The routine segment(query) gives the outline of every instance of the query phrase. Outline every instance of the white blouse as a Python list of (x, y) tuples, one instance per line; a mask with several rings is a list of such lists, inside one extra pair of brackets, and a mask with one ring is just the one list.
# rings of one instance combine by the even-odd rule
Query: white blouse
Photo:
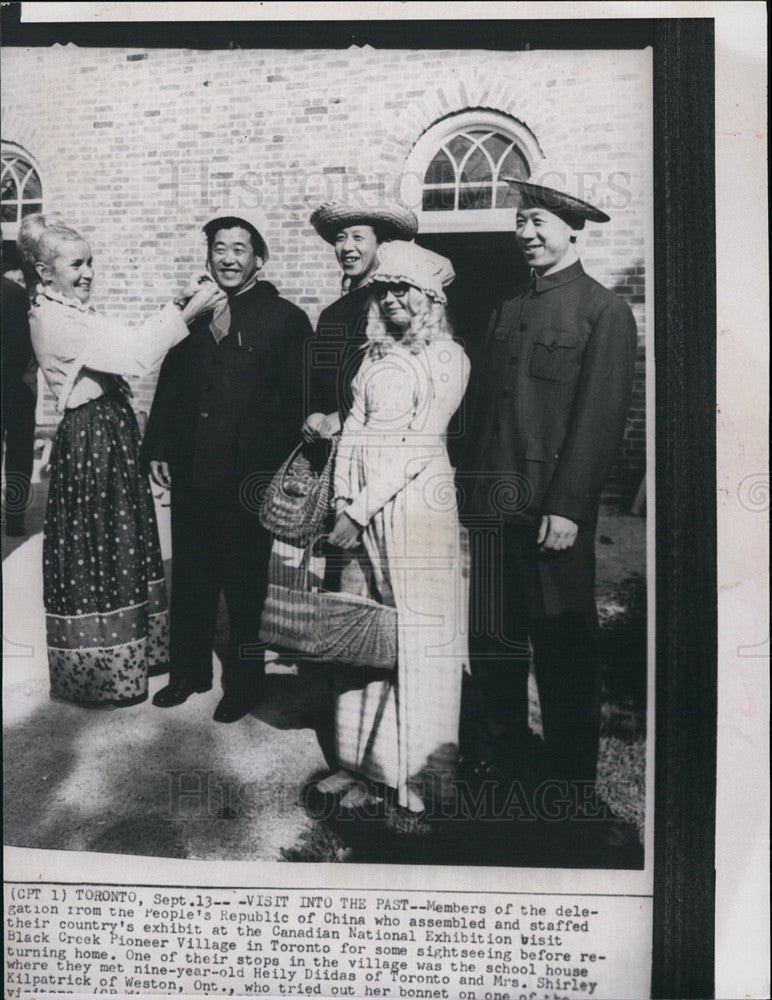
[(49, 290), (41, 290), (33, 301), (29, 314), (32, 345), (40, 367), (56, 400), (56, 410), (61, 413), (104, 395), (104, 387), (98, 373), (128, 376), (145, 374), (160, 364), (168, 350), (185, 338), (189, 332), (180, 310), (172, 304), (167, 305), (156, 315), (137, 327), (131, 327), (95, 312), (93, 308), (76, 300), (62, 297)]
[(434, 468), (449, 468), (445, 439), (448, 424), (462, 401), (469, 377), (469, 361), (460, 345), (450, 340), (439, 340), (429, 344), (416, 354), (396, 343), (382, 356), (369, 352), (352, 382), (353, 404), (343, 428), (334, 464), (334, 499), (350, 501), (344, 511), (357, 523), (364, 527), (383, 506), (409, 483)]

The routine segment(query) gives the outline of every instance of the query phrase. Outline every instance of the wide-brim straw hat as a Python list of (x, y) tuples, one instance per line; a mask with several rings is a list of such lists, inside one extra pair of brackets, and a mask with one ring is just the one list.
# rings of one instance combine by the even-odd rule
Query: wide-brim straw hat
[(455, 274), (452, 264), (448, 259), (413, 242), (395, 240), (382, 244), (378, 249), (376, 267), (370, 278), (371, 283), (392, 284), (408, 284), (423, 291), (434, 300), (443, 303), (447, 301), (444, 288), (453, 281)]
[(418, 221), (414, 211), (396, 201), (386, 201), (376, 206), (352, 205), (334, 201), (324, 203), (314, 210), (310, 218), (310, 223), (321, 237), (330, 244), (334, 244), (337, 234), (342, 230), (355, 225), (369, 225), (375, 230), (380, 242), (388, 240), (412, 240), (418, 231)]
[(563, 168), (545, 163), (537, 166), (531, 177), (527, 180), (513, 177), (500, 178), (515, 187), (521, 194), (521, 208), (542, 208), (561, 218), (574, 229), (583, 229), (586, 221), (604, 223), (610, 221), (610, 217), (600, 209), (578, 196), (572, 187), (581, 183), (583, 175), (579, 172), (570, 172)]
[(256, 207), (248, 209), (236, 208), (225, 206), (216, 210), (203, 224), (202, 228), (208, 235), (212, 229), (221, 228), (216, 225), (222, 221), (232, 219), (244, 223), (256, 233), (262, 246), (262, 251), (260, 255), (266, 262), (269, 258), (269, 250), (266, 236), (269, 226), (267, 218), (262, 210)]

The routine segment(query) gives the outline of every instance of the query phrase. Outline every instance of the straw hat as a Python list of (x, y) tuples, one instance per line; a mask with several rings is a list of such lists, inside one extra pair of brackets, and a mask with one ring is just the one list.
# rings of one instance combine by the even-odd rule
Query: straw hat
[(354, 225), (370, 225), (375, 229), (380, 241), (389, 240), (412, 240), (418, 231), (418, 220), (413, 211), (396, 201), (387, 201), (377, 206), (349, 205), (334, 201), (321, 204), (311, 215), (310, 222), (322, 239), (331, 244), (335, 243), (336, 236), (341, 230)]
[(203, 224), (202, 228), (209, 236), (212, 229), (221, 228), (216, 225), (225, 219), (234, 219), (244, 223), (246, 227), (252, 229), (257, 235), (262, 247), (261, 255), (265, 263), (269, 258), (269, 251), (265, 235), (269, 228), (267, 218), (261, 208), (237, 209), (226, 206), (217, 209)]
[(568, 171), (560, 166), (549, 163), (545, 160), (538, 164), (529, 180), (502, 176), (502, 180), (517, 188), (521, 195), (521, 208), (542, 208), (556, 215), (573, 228), (578, 230), (584, 228), (585, 221), (606, 222), (611, 220), (607, 214), (577, 195), (583, 174)]
[(378, 249), (376, 268), (371, 277), (371, 283), (407, 284), (420, 289), (437, 301), (443, 303), (447, 301), (443, 288), (453, 281), (455, 274), (452, 264), (447, 258), (411, 242), (395, 240), (382, 244)]

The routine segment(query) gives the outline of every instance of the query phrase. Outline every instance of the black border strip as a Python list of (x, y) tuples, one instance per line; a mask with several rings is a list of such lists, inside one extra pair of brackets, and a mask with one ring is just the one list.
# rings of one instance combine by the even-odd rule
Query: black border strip
[(598, 48), (642, 48), (652, 43), (654, 21), (650, 19), (597, 19), (590, 22), (573, 20), (477, 19), (473, 15), (465, 20), (279, 21), (215, 21), (101, 22), (21, 23), (20, 3), (10, 3), (3, 7), (3, 45), (42, 46), (71, 43), (86, 47), (191, 48), (203, 49), (254, 48), (346, 48), (353, 45), (370, 45), (376, 48), (429, 49), (487, 48), (501, 50)]
[(74, 43), (82, 46), (156, 48), (343, 48), (355, 44), (384, 48), (613, 49), (654, 47), (655, 310), (657, 510), (656, 569), (656, 738), (652, 998), (700, 999), (714, 994), (716, 725), (717, 697), (716, 469), (716, 358), (714, 24), (711, 18), (547, 21), (242, 22), (82, 24), (21, 24), (19, 3), (2, 6), (2, 44), (16, 47)]
[(654, 204), (656, 427), (656, 713), (653, 998), (705, 998), (714, 996), (717, 665), (716, 361), (715, 101), (714, 22), (667, 18), (656, 25), (654, 48)]

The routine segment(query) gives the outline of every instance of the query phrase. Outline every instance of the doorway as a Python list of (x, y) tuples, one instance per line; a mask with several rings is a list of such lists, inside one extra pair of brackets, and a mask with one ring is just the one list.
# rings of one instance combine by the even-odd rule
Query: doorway
[[(529, 269), (512, 232), (492, 232), (464, 233), (418, 233), (417, 243), (450, 259), (457, 275), (447, 290), (449, 316), (456, 340), (461, 343), (469, 358), (473, 375), (477, 368), (483, 348), (488, 322), (495, 304), (522, 289), (529, 281)], [(448, 429), (448, 450), (454, 466), (461, 459), (466, 447), (474, 413), (474, 380), (472, 376), (468, 393)]]
[(450, 259), (457, 275), (447, 290), (449, 315), (456, 339), (462, 344), (473, 364), (482, 349), (488, 320), (496, 303), (520, 290), (529, 281), (529, 269), (512, 233), (507, 232), (419, 234), (416, 238), (417, 243)]

